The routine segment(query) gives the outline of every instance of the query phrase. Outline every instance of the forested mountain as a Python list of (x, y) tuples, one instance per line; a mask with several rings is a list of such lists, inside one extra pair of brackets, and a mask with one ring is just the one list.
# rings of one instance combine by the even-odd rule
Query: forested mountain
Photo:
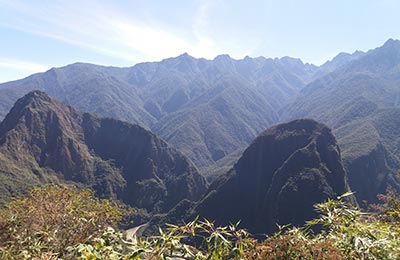
[(117, 198), (132, 206), (146, 209), (151, 212), (163, 212), (167, 211), (183, 199), (196, 200), (202, 196), (206, 188), (206, 183), (193, 164), (184, 156), (152, 133), (139, 126), (108, 118), (101, 118), (92, 114), (80, 112), (50, 97), (43, 92), (34, 91), (19, 99), (0, 125), (0, 191), (2, 203), (36, 185), (52, 182), (59, 183), (73, 183), (94, 189), (99, 196)]
[(304, 63), (297, 59), (287, 57), (280, 59), (253, 58), (247, 57), (241, 60), (235, 60), (226, 55), (220, 55), (213, 60), (197, 59), (185, 54), (178, 57), (167, 59), (160, 62), (141, 63), (129, 68), (117, 68), (78, 63), (59, 68), (52, 69), (44, 73), (36, 74), (21, 80), (0, 84), (0, 118), (4, 117), (14, 102), (28, 92), (35, 89), (41, 90), (56, 98), (81, 110), (138, 124), (151, 130), (162, 137), (191, 158), (198, 167), (209, 166), (226, 155), (246, 146), (258, 133), (278, 121), (278, 112), (311, 78), (318, 67)]

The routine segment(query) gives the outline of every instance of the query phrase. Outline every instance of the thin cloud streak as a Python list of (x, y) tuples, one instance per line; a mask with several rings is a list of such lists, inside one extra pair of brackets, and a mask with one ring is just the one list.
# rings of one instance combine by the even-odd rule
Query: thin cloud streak
[(60, 41), (69, 44), (88, 49), (101, 54), (120, 59), (132, 62), (137, 62), (139, 58), (131, 53), (120, 51), (115, 51), (111, 49), (103, 48), (99, 46), (83, 41), (73, 37), (66, 37), (63, 35), (56, 32), (48, 32), (32, 29), (27, 28), (25, 27), (12, 25), (4, 23), (0, 23), (0, 27), (1, 26), (28, 33)]
[(114, 9), (110, 6), (101, 6), (92, 1), (90, 6), (84, 5), (77, 7), (66, 2), (54, 1), (45, 6), (35, 7), (18, 1), (14, 1), (4, 6), (21, 15), (26, 19), (19, 19), (18, 15), (10, 22), (0, 20), (0, 25), (37, 35), (53, 39), (91, 50), (100, 54), (131, 62), (137, 62), (150, 60), (157, 60), (187, 52), (195, 56), (210, 58), (218, 54), (213, 40), (201, 33), (199, 27), (203, 27), (206, 14), (209, 3), (200, 6), (199, 15), (194, 22), (194, 40), (184, 39), (179, 32), (172, 32), (155, 21), (145, 23), (137, 21), (123, 13)]

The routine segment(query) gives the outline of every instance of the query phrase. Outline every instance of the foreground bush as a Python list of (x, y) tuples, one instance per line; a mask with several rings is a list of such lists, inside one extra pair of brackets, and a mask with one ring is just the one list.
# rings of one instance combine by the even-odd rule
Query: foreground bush
[[(300, 228), (282, 228), (279, 232), (260, 241), (255, 239), (246, 231), (238, 228), (238, 224), (221, 227), (215, 226), (213, 222), (195, 220), (183, 226), (170, 225), (166, 230), (159, 229), (159, 235), (127, 241), (124, 233), (115, 228), (122, 215), (122, 209), (110, 201), (95, 199), (91, 191), (80, 191), (74, 188), (49, 186), (33, 190), (28, 198), (14, 201), (0, 213), (0, 259), (76, 259), (99, 260), (129, 259), (133, 260), (162, 259), (224, 260), (259, 259), (283, 260), (290, 259), (329, 260), (354, 259), (400, 259), (400, 201), (395, 193), (389, 192), (387, 196), (382, 196), (382, 204), (373, 208), (374, 212), (366, 213), (346, 202), (347, 194), (336, 200), (330, 200), (315, 206), (321, 215)], [(317, 234), (312, 231), (320, 230)]]
[(109, 226), (115, 226), (121, 219), (123, 212), (120, 206), (108, 200), (101, 200), (94, 197), (94, 193), (89, 190), (79, 190), (73, 187), (57, 186), (50, 185), (32, 190), (27, 198), (14, 200), (4, 209), (0, 211), (0, 258), (3, 259), (54, 259), (65, 256), (67, 247), (81, 243), (86, 243), (95, 237), (100, 236), (105, 228)]
[[(250, 238), (248, 233), (242, 229), (238, 229), (236, 224), (225, 227), (217, 227), (212, 222), (195, 220), (183, 226), (170, 225), (166, 230), (159, 230), (160, 235), (146, 238), (135, 241), (125, 241), (122, 233), (109, 228), (100, 239), (94, 239), (91, 243), (78, 245), (69, 249), (73, 256), (78, 259), (133, 259), (137, 260), (152, 259), (192, 259), (196, 260), (217, 259), (243, 259), (244, 253), (255, 245), (255, 240)], [(190, 246), (186, 243), (189, 242), (197, 246)]]
[(317, 205), (317, 210), (322, 214), (319, 218), (309, 222), (309, 225), (322, 225), (325, 229), (318, 237), (332, 241), (334, 245), (340, 249), (346, 259), (400, 259), (400, 223), (398, 218), (400, 211), (399, 200), (396, 194), (389, 193), (387, 197), (389, 203), (380, 206), (381, 212), (362, 212), (359, 209), (340, 200), (328, 200), (327, 202)]
[[(160, 230), (159, 236), (140, 239), (134, 243), (124, 242), (122, 233), (113, 230), (102, 238), (103, 243), (93, 243), (79, 245), (74, 248), (75, 256), (81, 259), (191, 259), (199, 260), (212, 259), (218, 260), (238, 259), (269, 259), (273, 260), (300, 259), (318, 260), (365, 259), (400, 259), (400, 226), (397, 218), (400, 212), (399, 198), (390, 193), (386, 198), (386, 203), (379, 206), (379, 212), (369, 213), (363, 212), (345, 201), (347, 194), (336, 200), (332, 200), (316, 205), (316, 209), (320, 212), (320, 217), (309, 222), (305, 227), (284, 229), (262, 241), (255, 240), (244, 230), (238, 229), (236, 224), (226, 227), (217, 227), (210, 221), (194, 221), (183, 226), (170, 226), (166, 231)], [(187, 241), (193, 241), (196, 247), (187, 246)], [(100, 258), (104, 255), (117, 257), (115, 258)], [(315, 235), (312, 230), (322, 230)], [(111, 241), (117, 242), (114, 245)]]

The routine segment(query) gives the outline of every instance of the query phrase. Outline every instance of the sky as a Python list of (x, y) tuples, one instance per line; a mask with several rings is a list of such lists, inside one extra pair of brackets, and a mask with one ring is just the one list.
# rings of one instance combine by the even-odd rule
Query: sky
[(227, 54), (239, 60), (247, 55), (253, 57), (278, 57), (289, 56), (299, 58), (306, 62), (319, 65), (332, 58), (340, 52), (366, 51), (381, 45), (389, 38), (400, 39), (400, 1), (396, 0), (225, 0), (81, 0), (0, 0), (0, 82), (15, 80), (37, 72), (42, 72), (54, 67), (59, 67), (76, 62), (85, 62), (104, 65), (127, 67), (140, 62), (161, 60), (165, 58), (177, 56), (186, 52), (195, 57), (211, 59), (220, 54)]

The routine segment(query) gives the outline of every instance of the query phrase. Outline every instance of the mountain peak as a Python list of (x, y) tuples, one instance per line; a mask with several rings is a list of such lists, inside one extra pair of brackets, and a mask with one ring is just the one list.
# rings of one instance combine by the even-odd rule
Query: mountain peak
[(273, 60), (280, 62), (281, 64), (285, 64), (286, 66), (293, 67), (299, 67), (304, 66), (304, 64), (302, 60), (298, 58), (288, 57), (290, 56), (285, 56), (280, 58), (276, 58)]
[(324, 75), (322, 74), (332, 72), (334, 71), (344, 66), (345, 66), (353, 61), (358, 59), (362, 57), (365, 53), (360, 51), (356, 51), (351, 54), (345, 52), (341, 52), (330, 60), (324, 63), (324, 64), (320, 66), (320, 72), (319, 76)]
[(196, 59), (194, 57), (190, 55), (186, 52), (176, 57), (179, 59)]
[(191, 56), (186, 52), (176, 57), (165, 59), (161, 63), (166, 66), (168, 68), (174, 68), (180, 71), (185, 73), (196, 70), (197, 59)]
[[(46, 93), (42, 91), (38, 90), (34, 90), (17, 100), (13, 107), (2, 123), (7, 123), (11, 117), (15, 119), (22, 116), (22, 114), (29, 113), (33, 111), (47, 111), (51, 107), (54, 111), (59, 109), (53, 109), (59, 105), (55, 105), (58, 102), (53, 99)], [(61, 104), (59, 106), (67, 107), (67, 105)], [(15, 120), (10, 120), (13, 121)]]
[(234, 60), (227, 54), (223, 54), (215, 57), (213, 61), (219, 66), (227, 68), (228, 67), (233, 68), (234, 65), (233, 64)]
[(380, 54), (381, 52), (389, 54), (387, 55), (394, 54), (398, 54), (400, 51), (400, 40), (396, 40), (391, 38), (385, 42), (382, 46), (374, 50), (378, 50)]
[(400, 64), (400, 40), (389, 39), (380, 47), (371, 50), (359, 58), (353, 69), (361, 70), (365, 71), (366, 70), (370, 71), (374, 73), (386, 73), (391, 74), (393, 69), (396, 71), (397, 66)]
[(400, 40), (389, 38), (391, 39), (389, 39), (385, 42), (383, 46), (385, 47), (389, 47), (400, 46)]
[(229, 54), (222, 54), (217, 56), (213, 59), (216, 60), (230, 60), (232, 59)]
[(366, 54), (362, 51), (357, 50), (353, 52), (352, 55), (359, 55)]
[(5, 118), (0, 124), (0, 136), (4, 134), (8, 131), (14, 128), (25, 129), (24, 134), (29, 135), (33, 133), (37, 133), (37, 136), (42, 136), (45, 128), (50, 126), (54, 131), (58, 130), (66, 132), (70, 134), (77, 132), (73, 123), (69, 118), (71, 117), (76, 118), (81, 116), (81, 113), (70, 107), (52, 98), (44, 92), (39, 90), (34, 90), (17, 100), (12, 108)]
[(28, 93), (20, 99), (21, 101), (28, 100), (41, 100), (50, 101), (51, 99), (51, 97), (46, 93), (40, 90), (34, 90)]

